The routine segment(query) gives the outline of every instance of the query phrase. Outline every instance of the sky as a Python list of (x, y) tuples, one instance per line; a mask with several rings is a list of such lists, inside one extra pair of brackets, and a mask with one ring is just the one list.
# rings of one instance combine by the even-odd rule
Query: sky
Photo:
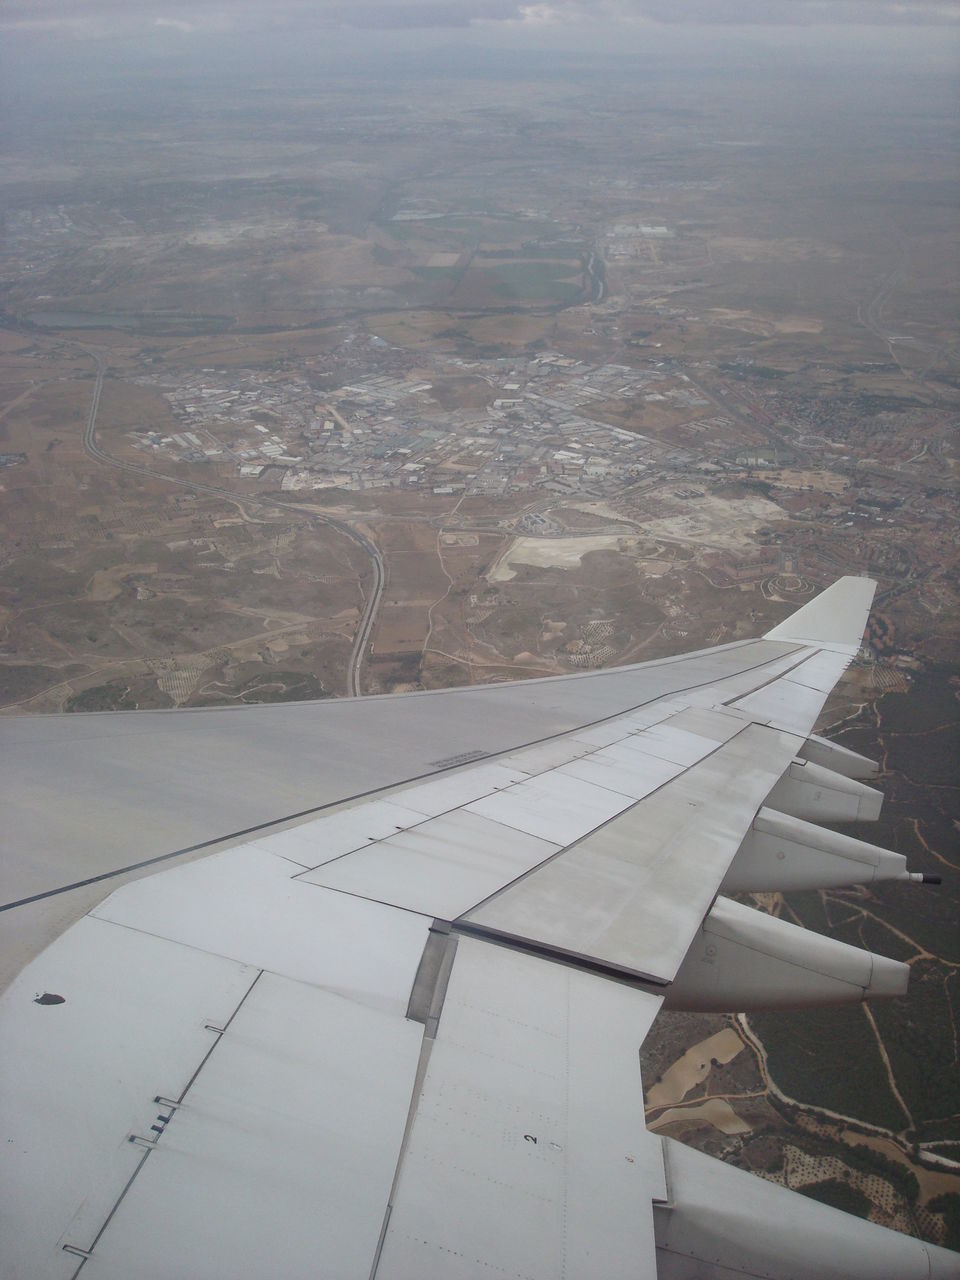
[(533, 0), (527, 3), (510, 0), (191, 0), (6, 0), (0, 8), (0, 30), (53, 37), (110, 38), (123, 34), (171, 33), (211, 35), (287, 27), (301, 30), (335, 26), (369, 30), (448, 30), (486, 28), (503, 33), (584, 28), (616, 42), (644, 27), (698, 25), (783, 28), (811, 26), (908, 27), (960, 24), (960, 0)]
[(858, 66), (875, 73), (934, 74), (947, 83), (960, 65), (960, 0), (0, 0), (0, 126), (19, 127), (35, 103), (69, 97), (163, 92), (174, 76), (207, 86), (209, 91), (261, 80), (266, 73), (291, 84), (316, 75), (531, 75), (564, 76), (575, 65), (641, 76), (643, 66), (714, 69), (735, 78), (738, 67), (799, 70), (817, 78)]

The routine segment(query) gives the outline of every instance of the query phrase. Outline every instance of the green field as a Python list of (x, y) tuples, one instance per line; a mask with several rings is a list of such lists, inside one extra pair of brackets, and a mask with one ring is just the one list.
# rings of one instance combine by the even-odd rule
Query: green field
[(579, 261), (584, 253), (584, 243), (579, 240), (556, 240), (540, 243), (534, 239), (523, 243), (518, 249), (493, 248), (478, 250), (477, 257), (510, 258), (519, 260), (536, 259), (549, 259), (559, 261)]
[(749, 1021), (766, 1049), (771, 1077), (782, 1091), (802, 1105), (819, 1106), (897, 1132), (909, 1123), (890, 1090), (874, 1034), (860, 1007), (841, 1007), (801, 1011), (751, 1014)]
[(388, 219), (381, 224), (390, 235), (397, 239), (419, 239), (455, 245), (511, 246), (545, 237), (556, 236), (558, 229), (557, 224), (547, 220), (506, 218), (482, 218), (471, 215), (452, 214), (443, 217), (395, 221)]
[(462, 271), (458, 266), (420, 266), (414, 268), (415, 273), (422, 279), (426, 281), (439, 281), (452, 280)]
[[(485, 274), (494, 278), (496, 291), (506, 297), (522, 299), (550, 298), (560, 301), (574, 301), (582, 296), (582, 287), (579, 281), (579, 264), (575, 266), (569, 261), (545, 260), (533, 260), (504, 263), (484, 269)], [(578, 277), (576, 281), (569, 280), (574, 274)]]

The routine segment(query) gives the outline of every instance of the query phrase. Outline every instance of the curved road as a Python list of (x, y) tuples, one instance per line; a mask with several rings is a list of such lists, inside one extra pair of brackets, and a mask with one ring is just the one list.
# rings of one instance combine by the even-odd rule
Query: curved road
[[(924, 341), (910, 334), (896, 334), (882, 324), (883, 308), (902, 278), (904, 268), (898, 267), (881, 281), (879, 288), (865, 308), (858, 307), (858, 318), (865, 327), (887, 345), (891, 357), (905, 375), (923, 384), (933, 368), (942, 358), (946, 358), (948, 365), (956, 362), (957, 344), (953, 343), (936, 344)], [(902, 368), (892, 347), (894, 343), (903, 343), (927, 355), (926, 362), (918, 374)], [(905, 259), (905, 253), (901, 250), (901, 257)]]
[(289, 511), (327, 526), (341, 533), (363, 549), (371, 560), (374, 578), (373, 586), (357, 628), (347, 669), (347, 688), (349, 696), (360, 696), (360, 674), (366, 646), (371, 634), (385, 585), (385, 569), (381, 552), (371, 540), (348, 524), (333, 517), (324, 516), (276, 498), (250, 495), (219, 486), (195, 482), (160, 472), (149, 467), (115, 459), (96, 444), (95, 430), (105, 372), (104, 362), (98, 351), (80, 347), (96, 363), (96, 378), (92, 402), (83, 434), (83, 448), (88, 455), (104, 465), (153, 479), (160, 479), (184, 488), (245, 503), (254, 502)]

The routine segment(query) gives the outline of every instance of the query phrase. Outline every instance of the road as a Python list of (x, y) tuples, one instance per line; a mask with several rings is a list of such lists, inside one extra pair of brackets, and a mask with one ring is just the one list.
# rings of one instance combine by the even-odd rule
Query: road
[(242, 504), (257, 503), (288, 511), (334, 529), (363, 549), (370, 560), (373, 572), (373, 587), (368, 597), (357, 628), (347, 668), (347, 690), (349, 696), (361, 696), (361, 670), (367, 645), (373, 629), (385, 586), (385, 568), (381, 552), (369, 537), (345, 522), (272, 497), (251, 495), (220, 486), (201, 483), (164, 473), (140, 464), (118, 460), (100, 448), (96, 440), (96, 424), (106, 367), (101, 354), (93, 349), (79, 347), (95, 361), (96, 379), (90, 408), (83, 434), (83, 448), (89, 456), (104, 465), (153, 479), (159, 479), (192, 491), (225, 498)]
[(370, 556), (374, 572), (374, 586), (358, 626), (351, 652), (348, 668), (348, 691), (351, 696), (361, 696), (360, 673), (366, 647), (371, 634), (382, 597), (385, 581), (385, 572), (382, 556), (378, 548), (362, 534), (339, 522), (333, 522), (335, 527), (344, 531), (349, 530), (349, 536), (366, 550)]
[[(956, 364), (957, 346), (954, 342), (939, 344), (926, 342), (910, 334), (897, 334), (889, 330), (882, 322), (884, 307), (902, 279), (903, 268), (899, 267), (882, 280), (876, 293), (865, 307), (858, 306), (858, 319), (866, 328), (885, 343), (891, 356), (905, 376), (922, 384), (936, 364), (942, 359), (949, 365)], [(926, 361), (918, 374), (902, 366), (894, 349), (894, 344), (907, 345), (926, 355)]]

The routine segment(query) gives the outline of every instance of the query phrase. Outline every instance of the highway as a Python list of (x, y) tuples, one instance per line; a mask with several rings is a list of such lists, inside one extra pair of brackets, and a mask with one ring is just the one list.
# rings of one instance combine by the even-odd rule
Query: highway
[(374, 582), (372, 591), (358, 625), (348, 665), (348, 691), (350, 696), (361, 696), (360, 675), (363, 659), (381, 601), (385, 583), (385, 571), (382, 556), (376, 545), (362, 534), (341, 522), (328, 520), (335, 528), (344, 532), (368, 552), (374, 571)]
[(385, 565), (380, 550), (367, 536), (345, 522), (273, 497), (246, 494), (220, 486), (196, 482), (168, 474), (140, 464), (118, 460), (100, 448), (96, 441), (96, 424), (105, 373), (104, 360), (98, 351), (84, 347), (78, 348), (95, 361), (96, 375), (94, 390), (82, 440), (84, 451), (92, 458), (104, 465), (153, 479), (159, 479), (192, 491), (225, 498), (243, 504), (256, 503), (291, 512), (334, 529), (363, 549), (370, 560), (373, 572), (373, 585), (358, 624), (348, 664), (346, 684), (349, 696), (361, 696), (361, 671), (364, 657), (380, 605), (385, 584)]

